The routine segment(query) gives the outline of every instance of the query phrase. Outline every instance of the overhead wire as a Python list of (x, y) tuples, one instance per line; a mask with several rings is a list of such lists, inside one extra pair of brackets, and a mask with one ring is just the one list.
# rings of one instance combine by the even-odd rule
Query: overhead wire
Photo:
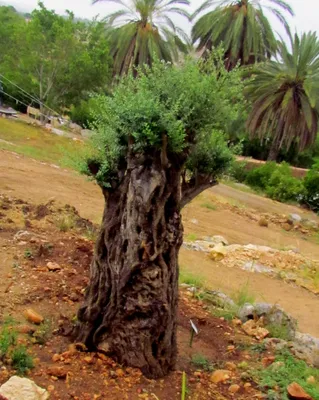
[[(17, 102), (22, 104), (27, 107), (30, 107), (27, 104), (13, 96), (2, 90), (2, 93), (9, 97), (13, 99)], [(39, 114), (45, 116), (43, 117), (47, 117), (46, 115), (39, 110)]]
[[(59, 115), (61, 113), (59, 113), (48, 106), (44, 103), (40, 101), (40, 99), (35, 96), (32, 95), (25, 90), (21, 87), (6, 77), (0, 72), (0, 77), (1, 77), (17, 88), (30, 98), (31, 100), (36, 102), (43, 106), (47, 109), (51, 111), (55, 114)], [(23, 104), (27, 106), (28, 107), (30, 106), (25, 104), (21, 102), (21, 104)], [(43, 113), (40, 114), (44, 115)], [(2, 92), (4, 93), (3, 90)]]

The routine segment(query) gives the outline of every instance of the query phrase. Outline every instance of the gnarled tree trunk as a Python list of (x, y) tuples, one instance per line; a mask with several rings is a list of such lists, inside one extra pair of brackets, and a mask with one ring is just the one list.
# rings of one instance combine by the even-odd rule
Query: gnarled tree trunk
[(98, 349), (116, 358), (119, 363), (139, 368), (147, 377), (156, 378), (164, 376), (174, 367), (177, 355), (176, 332), (176, 317), (178, 297), (178, 252), (182, 243), (182, 227), (180, 211), (181, 183), (181, 175), (179, 171), (160, 161), (151, 157), (128, 167), (120, 184), (115, 188), (104, 192), (106, 202), (100, 235), (96, 247), (95, 255), (91, 267), (90, 283), (86, 293), (85, 302), (79, 311), (78, 339), (86, 344), (89, 349)]

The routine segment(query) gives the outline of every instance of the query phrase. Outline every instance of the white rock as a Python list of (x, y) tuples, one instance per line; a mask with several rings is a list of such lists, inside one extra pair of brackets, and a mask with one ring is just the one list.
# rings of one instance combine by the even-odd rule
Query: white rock
[(245, 271), (251, 272), (264, 273), (272, 273), (273, 271), (273, 269), (271, 268), (255, 262), (253, 261), (249, 261), (243, 265), (241, 269)]
[(49, 394), (46, 390), (39, 387), (32, 381), (26, 378), (22, 378), (17, 376), (12, 376), (6, 383), (1, 386), (0, 390), (0, 394), (7, 398), (9, 400), (45, 400), (49, 399)]
[(14, 236), (14, 240), (19, 241), (25, 240), (27, 238), (31, 235), (28, 231), (25, 231), (21, 230), (23, 231), (18, 231)]
[(300, 222), (302, 221), (302, 217), (300, 215), (296, 214), (290, 214), (290, 218), (295, 222)]

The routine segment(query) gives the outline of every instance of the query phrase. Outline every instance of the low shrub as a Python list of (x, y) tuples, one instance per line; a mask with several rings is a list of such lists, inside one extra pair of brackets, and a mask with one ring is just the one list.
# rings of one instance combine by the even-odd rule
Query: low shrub
[(300, 201), (300, 199), (306, 200), (304, 197), (305, 190), (303, 181), (293, 177), (289, 164), (284, 162), (280, 166), (273, 162), (269, 162), (258, 168), (252, 170), (248, 172), (246, 180), (247, 184), (254, 188), (263, 190), (267, 195), (269, 197), (275, 200), (283, 202), (292, 201)]
[(304, 187), (302, 181), (293, 177), (291, 170), (288, 164), (284, 163), (275, 169), (270, 178), (266, 186), (266, 194), (272, 199), (284, 202), (287, 201), (297, 201), (304, 192)]
[(272, 175), (276, 170), (277, 166), (275, 162), (270, 162), (265, 164), (260, 167), (253, 169), (247, 173), (246, 181), (248, 185), (252, 186), (253, 188), (265, 190)]
[(304, 191), (303, 195), (300, 196), (300, 202), (305, 205), (306, 205), (310, 208), (316, 212), (319, 212), (319, 171), (315, 168), (311, 170), (310, 170), (304, 180)]
[(231, 178), (238, 182), (243, 183), (247, 179), (248, 173), (247, 169), (246, 168), (246, 162), (240, 161), (233, 161), (229, 169), (228, 170), (227, 175)]

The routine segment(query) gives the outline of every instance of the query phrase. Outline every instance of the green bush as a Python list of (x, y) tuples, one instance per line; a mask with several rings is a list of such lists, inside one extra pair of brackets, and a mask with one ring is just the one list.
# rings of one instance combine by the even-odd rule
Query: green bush
[(311, 172), (310, 170), (304, 180), (304, 188), (305, 190), (303, 195), (301, 196), (300, 201), (301, 203), (306, 205), (310, 208), (316, 212), (319, 212), (319, 171), (315, 169), (311, 170)]
[(246, 182), (255, 189), (261, 189), (272, 199), (284, 202), (287, 201), (297, 201), (301, 199), (305, 192), (303, 181), (293, 177), (289, 164), (285, 163), (285, 162), (278, 166), (275, 162), (269, 162), (260, 167), (250, 171), (247, 175)]
[(248, 172), (246, 168), (246, 162), (240, 161), (233, 161), (228, 171), (228, 173), (227, 175), (234, 179), (236, 181), (241, 183), (245, 182), (246, 178), (247, 178)]
[(76, 106), (72, 106), (71, 110), (70, 115), (71, 120), (76, 123), (85, 128), (88, 128), (92, 122), (91, 108), (92, 106), (93, 100), (91, 99), (87, 101), (82, 100), (80, 104)]
[(248, 172), (246, 180), (247, 183), (254, 188), (261, 189), (265, 190), (272, 175), (276, 170), (278, 165), (274, 162), (268, 162), (262, 166), (254, 169)]
[(277, 166), (275, 170), (272, 174), (268, 183), (266, 187), (266, 194), (272, 199), (284, 202), (293, 200), (297, 201), (304, 192), (303, 182), (300, 180), (293, 177), (291, 170), (288, 164), (282, 163), (278, 168)]

